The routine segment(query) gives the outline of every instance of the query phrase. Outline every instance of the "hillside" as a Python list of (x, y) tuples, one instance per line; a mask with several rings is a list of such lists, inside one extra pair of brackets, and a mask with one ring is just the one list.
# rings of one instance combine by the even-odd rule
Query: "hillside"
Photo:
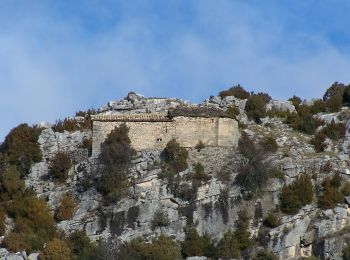
[[(81, 111), (74, 116), (58, 121), (54, 124), (42, 123), (32, 126), (23, 124), (11, 130), (0, 148), (0, 222), (1, 244), (0, 255), (5, 259), (66, 259), (256, 259), (350, 259), (350, 160), (349, 156), (350, 142), (350, 86), (334, 82), (322, 98), (306, 101), (294, 96), (288, 101), (273, 100), (267, 93), (249, 93), (238, 85), (209, 98), (197, 105), (177, 99), (161, 98), (146, 98), (131, 91), (124, 99), (109, 102), (97, 110)], [(210, 145), (204, 140), (211, 131), (205, 124), (207, 130), (187, 146), (180, 139), (156, 140), (163, 143), (148, 149), (134, 149), (136, 140), (145, 140), (148, 136), (132, 132), (124, 121), (114, 125), (96, 151), (92, 121), (97, 118), (131, 118), (135, 120), (172, 120), (177, 117), (204, 118), (209, 122), (215, 118), (235, 119), (237, 126), (226, 146), (219, 142)], [(148, 115), (167, 115), (167, 119)]]

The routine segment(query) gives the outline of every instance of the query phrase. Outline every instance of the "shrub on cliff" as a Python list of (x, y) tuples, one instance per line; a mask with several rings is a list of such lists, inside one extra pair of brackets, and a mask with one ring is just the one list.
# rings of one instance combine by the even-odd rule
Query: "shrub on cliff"
[(105, 141), (101, 144), (101, 153), (99, 157), (100, 161), (104, 164), (104, 168), (102, 171), (102, 175), (98, 181), (97, 186), (98, 190), (103, 194), (108, 201), (115, 202), (125, 195), (129, 185), (127, 178), (128, 169), (130, 161), (136, 152), (131, 146), (131, 141), (128, 135), (129, 130), (125, 123), (121, 125), (116, 127), (107, 137)]
[(172, 139), (172, 140), (168, 142), (165, 148), (162, 153), (162, 157), (164, 158), (164, 162), (171, 168), (176, 172), (180, 172), (186, 169), (188, 166), (187, 162), (188, 154), (187, 150), (183, 147), (181, 147), (179, 143), (174, 139)]
[(267, 100), (266, 96), (262, 95), (254, 94), (249, 97), (246, 103), (245, 110), (247, 115), (249, 119), (253, 120), (257, 123), (260, 123), (262, 118), (266, 116), (266, 108)]
[(343, 181), (339, 173), (337, 173), (330, 177), (329, 176), (324, 179), (322, 183), (323, 191), (318, 200), (319, 206), (324, 209), (334, 208), (337, 204), (342, 202), (344, 197), (343, 193), (340, 190), (341, 185)]
[(239, 212), (238, 216), (238, 220), (236, 224), (236, 230), (234, 231), (234, 235), (238, 242), (238, 246), (240, 250), (244, 250), (251, 246), (253, 241), (250, 238), (249, 226), (249, 222), (250, 218), (246, 210), (243, 210)]
[(236, 118), (240, 113), (239, 109), (236, 106), (232, 105), (234, 106), (230, 106), (226, 111), (226, 115), (231, 118)]
[(159, 237), (152, 240), (152, 243), (146, 243), (143, 239), (139, 238), (133, 240), (129, 242), (123, 244), (119, 250), (117, 257), (117, 259), (140, 259), (155, 260), (170, 259), (175, 260), (179, 260), (183, 259), (181, 255), (181, 251), (178, 243), (169, 238), (164, 235), (160, 235)]
[(240, 253), (239, 242), (236, 238), (234, 234), (235, 233), (230, 230), (224, 234), (224, 235), (217, 245), (217, 257), (225, 259), (238, 258), (240, 257)]
[(323, 97), (323, 100), (326, 101), (333, 97), (340, 96), (342, 97), (344, 93), (344, 91), (346, 87), (343, 83), (335, 82), (326, 90), (326, 91)]
[(198, 233), (195, 228), (191, 228), (187, 230), (185, 239), (183, 243), (182, 248), (183, 255), (184, 257), (199, 256), (214, 257), (216, 253), (215, 250), (216, 250), (213, 242), (209, 235), (205, 234), (201, 237)]
[(74, 214), (77, 204), (73, 197), (69, 195), (65, 195), (60, 201), (60, 204), (55, 215), (56, 220), (60, 221), (65, 220), (71, 219)]
[(32, 195), (27, 195), (20, 199), (12, 201), (7, 209), (9, 216), (14, 219), (14, 231), (16, 234), (16, 236), (22, 236), (26, 239), (23, 240), (28, 244), (28, 249), (33, 250), (37, 250), (42, 248), (43, 244), (52, 238), (56, 235), (56, 230), (53, 217), (51, 213), (51, 210), (44, 200)]
[(296, 214), (300, 208), (306, 205), (311, 203), (313, 198), (313, 186), (309, 175), (304, 174), (297, 177), (294, 182), (289, 185), (285, 185), (282, 189), (280, 196), (280, 207), (283, 212), (289, 214)]
[(265, 152), (269, 153), (273, 153), (277, 152), (278, 148), (277, 141), (276, 143), (276, 138), (271, 135), (267, 135), (269, 136), (265, 136), (259, 143), (259, 144)]
[(326, 136), (323, 131), (319, 131), (321, 132), (316, 133), (314, 137), (311, 140), (311, 144), (314, 145), (314, 148), (316, 152), (323, 152), (326, 148), (327, 147), (325, 143), (326, 137)]
[(64, 182), (67, 179), (69, 170), (72, 167), (72, 163), (70, 158), (69, 155), (63, 152), (58, 152), (51, 160), (49, 164), (50, 173), (54, 180), (56, 180), (60, 182)]
[(275, 227), (279, 226), (280, 222), (280, 220), (278, 214), (274, 212), (269, 212), (265, 219), (264, 218), (263, 224), (267, 227), (271, 228), (275, 228)]
[(246, 91), (243, 87), (238, 84), (238, 85), (235, 86), (230, 88), (227, 90), (221, 91), (219, 94), (220, 97), (223, 98), (227, 96), (233, 96), (239, 99), (245, 99), (249, 98), (250, 94), (250, 93)]
[(0, 176), (0, 197), (1, 201), (7, 201), (13, 198), (17, 195), (19, 195), (24, 191), (25, 187), (25, 185), (24, 180), (21, 179), (21, 175), (16, 166), (9, 166)]
[(42, 155), (39, 144), (37, 142), (39, 136), (41, 132), (41, 128), (30, 127), (26, 124), (22, 124), (11, 130), (9, 134), (6, 136), (5, 141), (1, 144), (0, 149), (0, 153), (2, 153), (6, 160), (9, 164), (16, 165), (18, 169), (22, 175), (29, 173), (32, 164), (35, 163), (40, 162), (42, 158)]
[(71, 258), (71, 252), (67, 242), (64, 241), (59, 239), (54, 238), (54, 239), (48, 242), (45, 248), (39, 255), (39, 260), (70, 260)]
[(273, 252), (265, 251), (259, 251), (253, 258), (252, 260), (278, 260), (278, 258)]
[(72, 259), (94, 259), (93, 254), (95, 253), (96, 249), (95, 245), (91, 242), (89, 238), (84, 231), (76, 231), (72, 233), (68, 236), (67, 242), (69, 247), (72, 254)]
[(164, 227), (169, 225), (170, 223), (170, 222), (169, 218), (167, 214), (164, 210), (160, 209), (154, 213), (153, 219), (151, 225), (152, 223), (152, 228), (154, 229), (158, 227)]
[(116, 127), (110, 132), (105, 140), (101, 145), (101, 152), (99, 158), (103, 164), (108, 165), (112, 165), (121, 168), (125, 168), (128, 164), (133, 156), (136, 152), (131, 146), (131, 141), (128, 135), (129, 129), (126, 124), (122, 124)]
[(324, 134), (325, 135), (332, 140), (338, 140), (344, 138), (346, 130), (346, 127), (344, 123), (335, 123), (333, 119), (332, 122), (329, 124), (328, 124), (321, 130)]

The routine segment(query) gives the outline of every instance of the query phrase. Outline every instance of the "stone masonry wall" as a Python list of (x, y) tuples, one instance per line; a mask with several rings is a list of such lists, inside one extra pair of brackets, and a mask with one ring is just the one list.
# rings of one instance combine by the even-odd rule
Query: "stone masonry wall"
[(93, 121), (93, 156), (98, 156), (101, 144), (107, 136), (115, 127), (125, 123), (129, 129), (129, 135), (133, 147), (137, 150), (148, 150), (163, 149), (170, 140), (174, 138), (184, 147), (194, 147), (200, 139), (206, 146), (237, 146), (239, 135), (238, 124), (236, 120), (228, 118), (215, 118), (193, 117), (174, 117), (173, 120), (163, 121), (125, 121), (107, 121), (95, 119)]

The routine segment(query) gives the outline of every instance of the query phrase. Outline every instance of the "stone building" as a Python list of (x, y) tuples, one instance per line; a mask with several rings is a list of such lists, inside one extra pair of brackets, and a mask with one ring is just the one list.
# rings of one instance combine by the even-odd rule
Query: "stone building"
[(204, 111), (192, 108), (190, 114), (188, 109), (179, 109), (165, 113), (126, 114), (101, 114), (92, 116), (93, 126), (93, 147), (92, 152), (96, 157), (100, 151), (101, 144), (115, 127), (125, 123), (129, 129), (129, 136), (133, 147), (137, 150), (152, 150), (163, 149), (171, 139), (175, 139), (184, 147), (195, 147), (198, 142), (202, 141), (205, 146), (219, 147), (231, 147), (237, 145), (239, 136), (238, 124), (236, 120), (228, 117), (223, 113), (214, 110)]

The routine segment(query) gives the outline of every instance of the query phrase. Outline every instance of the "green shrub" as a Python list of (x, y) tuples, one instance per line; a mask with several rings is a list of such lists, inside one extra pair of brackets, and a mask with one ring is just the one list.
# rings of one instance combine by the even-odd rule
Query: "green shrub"
[(71, 219), (73, 216), (77, 206), (77, 204), (75, 200), (72, 196), (68, 195), (66, 195), (61, 199), (60, 204), (55, 215), (56, 220), (61, 221)]
[(39, 255), (39, 260), (70, 260), (71, 258), (71, 253), (70, 249), (68, 245), (65, 241), (54, 238), (54, 239), (48, 242), (45, 248)]
[(323, 131), (319, 131), (321, 132), (317, 132), (311, 141), (312, 146), (313, 145), (316, 152), (322, 152), (326, 149), (327, 145), (325, 144), (326, 136)]
[(72, 166), (72, 162), (68, 154), (67, 154), (63, 152), (58, 152), (51, 160), (49, 164), (50, 173), (54, 180), (56, 180), (60, 182), (63, 182), (67, 180), (68, 174), (69, 171)]
[(219, 242), (217, 246), (217, 257), (220, 258), (228, 259), (235, 258), (239, 258), (240, 256), (240, 252), (239, 243), (236, 238), (234, 233), (230, 230), (225, 233), (223, 237)]
[(39, 145), (37, 141), (42, 129), (33, 127), (30, 127), (26, 124), (22, 124), (11, 130), (9, 134), (6, 136), (5, 141), (1, 144), (0, 149), (0, 153), (2, 153), (6, 160), (9, 164), (16, 165), (18, 169), (22, 175), (29, 173), (32, 164), (35, 163), (40, 162), (42, 158), (42, 154)]
[(229, 190), (226, 188), (224, 188), (220, 190), (219, 198), (215, 204), (215, 208), (221, 213), (222, 219), (225, 225), (228, 221), (228, 217), (229, 217), (228, 213), (229, 207)]
[(194, 168), (192, 172), (187, 175), (187, 179), (191, 181), (192, 183), (192, 187), (197, 191), (200, 186), (205, 182), (209, 181), (211, 178), (209, 175), (204, 172), (204, 168), (202, 164), (200, 163), (196, 163), (193, 168)]
[(260, 95), (254, 94), (249, 97), (246, 103), (245, 110), (247, 115), (249, 119), (253, 120), (257, 123), (260, 123), (262, 118), (266, 116), (266, 97), (262, 95)]
[(341, 190), (343, 195), (346, 196), (350, 196), (350, 182), (346, 182), (343, 186)]
[(170, 223), (170, 222), (169, 218), (167, 214), (164, 210), (160, 209), (154, 213), (154, 215), (151, 225), (152, 223), (152, 228), (154, 229), (158, 227), (164, 227), (169, 225)]
[(297, 108), (302, 102), (301, 98), (297, 96), (293, 95), (293, 97), (287, 100), (290, 101), (291, 101), (295, 108)]
[(345, 260), (350, 260), (350, 245), (347, 245), (342, 251), (342, 259)]
[(243, 210), (239, 212), (239, 218), (238, 218), (236, 230), (234, 231), (234, 235), (238, 242), (239, 248), (240, 250), (244, 250), (251, 246), (253, 241), (250, 238), (251, 235), (249, 231), (249, 219), (250, 219), (247, 213), (247, 211)]
[(259, 251), (253, 258), (252, 260), (278, 260), (278, 258), (273, 252), (265, 251)]
[(72, 254), (72, 259), (82, 260), (85, 259), (94, 259), (93, 254), (95, 250), (95, 246), (90, 240), (84, 231), (76, 231), (72, 233), (68, 236), (67, 242), (69, 247)]
[(101, 153), (99, 159), (104, 164), (104, 168), (102, 172), (101, 176), (97, 184), (97, 188), (105, 197), (107, 201), (112, 202), (117, 202), (118, 200), (126, 195), (129, 184), (127, 179), (128, 167), (132, 156), (136, 154), (136, 151), (131, 147), (131, 143), (130, 139), (128, 135), (129, 130), (125, 124), (123, 124), (111, 131), (104, 142), (101, 146)]
[(172, 140), (168, 142), (165, 148), (162, 153), (162, 155), (166, 164), (176, 172), (180, 172), (186, 169), (188, 166), (187, 162), (188, 154), (187, 150), (185, 148), (181, 147), (179, 143), (174, 139), (172, 139)]
[(65, 131), (71, 132), (79, 130), (79, 124), (75, 119), (65, 118), (64, 120), (60, 120), (56, 121), (54, 125), (52, 125), (52, 130), (56, 132), (60, 132), (62, 133)]
[[(28, 196), (24, 196), (21, 199), (12, 201), (7, 210), (10, 217), (14, 218), (15, 222), (14, 232), (21, 234), (25, 234), (27, 236), (31, 235), (33, 237), (37, 236), (41, 239), (38, 241), (43, 243), (50, 239), (56, 234), (56, 230), (53, 217), (51, 213), (51, 210), (44, 200), (40, 199), (35, 196), (30, 195)], [(38, 243), (37, 238), (36, 241), (32, 240), (32, 242)], [(42, 243), (39, 247), (42, 247)]]
[(2, 208), (0, 208), (0, 236), (3, 236), (5, 233), (5, 229), (6, 229), (5, 225), (6, 215), (6, 211)]
[(242, 188), (250, 193), (250, 195), (256, 195), (259, 190), (265, 185), (270, 177), (272, 177), (273, 172), (273, 168), (269, 162), (265, 160), (267, 154), (261, 147), (257, 145), (243, 132), (240, 139), (239, 138), (238, 148), (241, 154), (249, 160), (244, 162), (239, 166), (238, 173), (236, 177), (235, 182)]
[(234, 86), (227, 90), (221, 91), (219, 94), (220, 97), (223, 98), (226, 96), (233, 96), (239, 99), (245, 99), (249, 98), (250, 94), (250, 93), (246, 91), (243, 87), (238, 84), (239, 85)]
[(326, 91), (323, 97), (323, 101), (324, 99), (325, 101), (331, 98), (336, 96), (340, 96), (342, 97), (344, 93), (345, 87), (345, 85), (341, 83), (337, 82), (334, 82)]
[(24, 180), (21, 179), (21, 175), (16, 166), (9, 166), (0, 176), (0, 196), (2, 201), (6, 201), (11, 199), (23, 192), (25, 188), (25, 185)]
[(330, 98), (326, 101), (327, 111), (333, 113), (339, 111), (343, 104), (343, 97), (341, 96), (335, 96)]
[(90, 157), (92, 153), (92, 138), (88, 138), (90, 139), (83, 139), (82, 144), (81, 143), (80, 148), (83, 148), (88, 150), (88, 156)]
[(204, 143), (200, 140), (199, 140), (195, 147), (195, 150), (196, 148), (199, 153), (205, 146)]
[(180, 198), (183, 200), (189, 201), (193, 201), (196, 199), (197, 195), (197, 193), (198, 187), (191, 186), (190, 184), (186, 183), (182, 183), (178, 186), (178, 190), (176, 191), (175, 192), (175, 196)]
[(265, 136), (259, 143), (259, 144), (265, 152), (269, 153), (273, 153), (277, 152), (278, 148), (278, 146), (276, 142), (276, 138), (271, 135), (267, 135), (269, 136)]
[(327, 209), (334, 208), (337, 204), (342, 202), (344, 197), (343, 193), (339, 190), (342, 183), (342, 179), (339, 173), (335, 173), (331, 179), (329, 176), (324, 179), (322, 183), (323, 191), (323, 192), (319, 197), (318, 202), (320, 207), (324, 209)]
[(236, 118), (240, 113), (239, 109), (235, 106), (230, 106), (226, 111), (226, 115), (231, 118)]
[(327, 103), (320, 99), (318, 99), (313, 102), (313, 103), (310, 107), (310, 112), (311, 114), (315, 114), (323, 112), (326, 112), (327, 110)]
[(344, 123), (335, 123), (333, 119), (331, 123), (326, 125), (321, 131), (329, 138), (333, 140), (338, 140), (344, 138), (346, 130), (346, 127)]
[(300, 208), (306, 205), (311, 203), (313, 198), (313, 187), (310, 176), (304, 174), (297, 177), (294, 182), (289, 185), (285, 185), (282, 189), (280, 196), (280, 207), (283, 212), (289, 214), (296, 214)]
[(169, 238), (161, 234), (159, 237), (152, 240), (152, 243), (146, 243), (143, 239), (139, 238), (133, 240), (127, 243), (124, 243), (119, 250), (117, 257), (117, 259), (134, 259), (157, 260), (166, 260), (164, 259), (180, 260), (182, 259), (180, 247), (176, 242)]
[(125, 124), (115, 127), (107, 136), (107, 137), (101, 146), (101, 152), (99, 158), (103, 164), (108, 165), (112, 165), (121, 168), (125, 168), (128, 164), (133, 156), (136, 152), (131, 146), (131, 141), (128, 135), (129, 129)]
[(264, 220), (263, 223), (265, 226), (270, 228), (274, 228), (280, 225), (280, 220), (278, 215), (276, 214), (278, 213), (273, 212), (269, 212), (269, 213)]
[(215, 257), (215, 247), (213, 242), (209, 235), (205, 234), (201, 236), (197, 233), (196, 229), (192, 228), (186, 232), (186, 236), (182, 246), (182, 250), (184, 257), (199, 256)]
[(327, 209), (334, 208), (337, 204), (342, 202), (344, 197), (343, 198), (343, 194), (335, 188), (331, 186), (330, 186), (326, 188), (325, 189), (321, 195), (319, 197), (319, 201), (318, 199), (319, 206), (323, 209)]
[(30, 249), (31, 249), (29, 244), (27, 243), (25, 234), (21, 233), (17, 233), (11, 232), (4, 237), (3, 244), (3, 246), (11, 252), (16, 252), (27, 251)]

